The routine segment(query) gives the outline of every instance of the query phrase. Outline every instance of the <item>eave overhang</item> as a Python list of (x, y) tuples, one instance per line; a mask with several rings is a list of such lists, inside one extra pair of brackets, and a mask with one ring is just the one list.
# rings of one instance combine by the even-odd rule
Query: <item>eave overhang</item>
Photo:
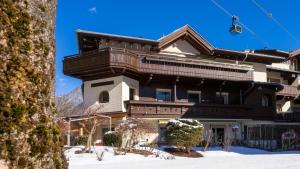
[(102, 40), (100, 39), (112, 40), (120, 42), (137, 43), (139, 43), (145, 45), (150, 45), (154, 47), (156, 49), (159, 43), (158, 41), (144, 38), (142, 38), (127, 36), (112, 34), (102, 33), (90, 31), (82, 30), (79, 29), (76, 31), (78, 44), (79, 53), (81, 53), (81, 51), (85, 46), (90, 45), (92, 49), (93, 48), (98, 49), (97, 44), (98, 46), (97, 41)]
[(278, 56), (286, 58), (289, 58), (290, 57), (290, 53), (287, 51), (280, 50), (276, 49), (262, 49), (260, 50), (254, 50), (254, 53), (262, 54), (271, 55)]
[(284, 69), (273, 67), (269, 65), (267, 65), (267, 70), (269, 70), (279, 72), (283, 72), (293, 74), (300, 74), (300, 71), (296, 71), (288, 69)]
[(249, 52), (237, 51), (217, 48), (213, 50), (213, 55), (216, 57), (226, 58), (227, 59), (240, 60), (248, 62), (255, 62), (268, 64), (275, 63), (280, 63), (285, 61), (286, 59), (286, 58), (278, 56), (262, 54)]
[(300, 49), (296, 49), (298, 50), (295, 50), (290, 53), (290, 57), (292, 58), (295, 57), (299, 57), (300, 55)]
[(274, 89), (277, 91), (281, 91), (284, 87), (282, 84), (273, 82), (253, 82), (256, 86), (260, 86), (267, 87)]
[(194, 47), (202, 53), (205, 54), (210, 55), (214, 48), (209, 42), (196, 32), (193, 28), (188, 25), (186, 25), (182, 27), (168, 35), (163, 37), (158, 40), (159, 42), (159, 49), (163, 49), (180, 39), (182, 39), (186, 40)]

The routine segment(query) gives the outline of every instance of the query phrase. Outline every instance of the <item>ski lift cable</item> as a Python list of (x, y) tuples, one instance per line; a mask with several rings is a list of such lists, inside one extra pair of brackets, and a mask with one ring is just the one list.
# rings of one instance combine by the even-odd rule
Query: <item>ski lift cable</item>
[[(220, 9), (229, 16), (231, 17), (235, 15), (232, 14), (217, 2), (214, 0), (209, 0), (212, 2)], [(238, 21), (244, 28), (245, 26), (245, 29), (249, 31), (251, 34), (256, 35), (256, 33), (247, 26), (240, 21)]]
[[(249, 27), (239, 20), (238, 23), (242, 25), (248, 32), (257, 37), (257, 38), (261, 43), (265, 45), (270, 46), (264, 39), (259, 36), (251, 29)], [(214, 0), (210, 0), (211, 2), (226, 14), (231, 17), (235, 15), (232, 14), (217, 2)]]
[(270, 18), (284, 31), (294, 40), (298, 43), (300, 43), (300, 40), (287, 29), (284, 25), (271, 15), (269, 15), (269, 12), (256, 1), (254, 0), (252, 0), (252, 3), (257, 7), (265, 14)]

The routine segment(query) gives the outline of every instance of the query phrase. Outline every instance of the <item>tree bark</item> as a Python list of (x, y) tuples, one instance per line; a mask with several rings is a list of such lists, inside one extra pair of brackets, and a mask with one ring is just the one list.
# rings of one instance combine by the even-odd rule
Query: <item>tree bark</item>
[(53, 98), (54, 90), (55, 50), (55, 24), (56, 0), (0, 0), (0, 87), (0, 159), (11, 168), (41, 168), (45, 169), (62, 168), (66, 168), (67, 166), (64, 159), (59, 127), (54, 120), (55, 107)]

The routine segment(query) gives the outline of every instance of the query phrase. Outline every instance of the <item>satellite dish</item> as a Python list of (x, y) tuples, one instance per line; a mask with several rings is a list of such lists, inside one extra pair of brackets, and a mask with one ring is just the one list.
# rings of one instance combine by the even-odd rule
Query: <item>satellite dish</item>
[(232, 25), (229, 29), (229, 32), (233, 35), (241, 34), (242, 32), (242, 26), (240, 26), (240, 25), (236, 23), (236, 20), (239, 18), (236, 16), (232, 16)]

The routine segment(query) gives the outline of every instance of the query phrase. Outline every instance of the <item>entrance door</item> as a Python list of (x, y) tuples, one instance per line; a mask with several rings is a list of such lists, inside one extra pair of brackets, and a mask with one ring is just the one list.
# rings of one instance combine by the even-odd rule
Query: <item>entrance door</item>
[(212, 128), (213, 134), (213, 144), (217, 146), (221, 146), (224, 141), (224, 135), (225, 131), (224, 128)]

